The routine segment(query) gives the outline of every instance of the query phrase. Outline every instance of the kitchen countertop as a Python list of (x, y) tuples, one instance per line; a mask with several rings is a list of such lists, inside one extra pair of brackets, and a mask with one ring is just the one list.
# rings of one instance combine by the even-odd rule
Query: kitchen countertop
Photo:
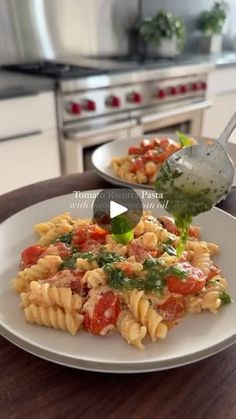
[[(170, 370), (144, 374), (122, 375), (95, 373), (71, 369), (42, 360), (14, 346), (0, 336), (0, 369), (1, 373), (0, 412), (1, 419), (10, 419), (33, 418), (37, 419), (50, 418), (110, 419), (127, 418), (159, 418), (163, 419), (172, 418), (199, 419), (206, 417), (217, 419), (227, 418), (232, 419), (236, 418), (236, 393), (235, 389), (236, 375), (236, 344), (220, 353), (194, 364)], [(87, 172), (83, 174), (66, 176), (32, 185), (9, 193), (0, 197), (0, 222), (21, 209), (40, 201), (57, 195), (69, 193), (74, 190), (83, 190), (108, 187), (110, 185), (93, 172)], [(236, 190), (234, 188), (225, 202), (221, 203), (221, 207), (236, 216)]]
[(14, 73), (6, 71), (0, 69), (0, 99), (6, 99), (10, 98), (30, 95), (38, 93), (44, 91), (54, 90), (54, 84), (53, 80), (48, 79), (41, 77), (36, 77)]
[[(217, 55), (197, 54), (183, 54), (175, 59), (163, 59), (155, 61), (151, 60), (144, 65), (135, 65), (135, 62), (127, 62), (123, 63), (109, 59), (104, 59), (88, 57), (80, 57), (70, 56), (62, 57), (57, 61), (78, 65), (87, 65), (93, 67), (97, 67), (111, 74), (122, 72), (137, 71), (142, 69), (151, 70), (157, 69), (162, 70), (166, 68), (171, 68), (191, 65), (204, 64), (214, 67), (219, 68), (232, 66), (236, 66), (236, 52), (223, 52)], [(5, 71), (0, 69), (0, 100), (10, 98), (31, 95), (43, 91), (54, 90), (55, 86), (55, 81), (52, 79), (44, 77), (27, 75)]]
[(131, 71), (149, 69), (162, 69), (174, 67), (203, 64), (214, 67), (219, 68), (227, 66), (236, 66), (236, 52), (228, 51), (224, 51), (220, 53), (211, 55), (209, 54), (192, 53), (186, 52), (181, 54), (174, 58), (148, 58), (143, 64), (142, 62), (138, 63), (135, 59), (129, 56), (123, 56), (122, 59), (113, 59), (109, 56), (105, 57), (94, 56), (86, 57), (67, 56), (61, 57), (60, 61), (77, 65), (87, 65), (93, 67), (107, 70), (111, 73), (122, 71)]

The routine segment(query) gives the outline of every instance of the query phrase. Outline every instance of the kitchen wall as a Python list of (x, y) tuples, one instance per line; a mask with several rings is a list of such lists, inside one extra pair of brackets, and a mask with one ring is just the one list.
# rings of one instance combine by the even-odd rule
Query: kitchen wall
[[(144, 16), (153, 16), (158, 9), (163, 9), (168, 10), (174, 14), (181, 16), (185, 19), (187, 27), (188, 34), (194, 37), (195, 26), (195, 22), (196, 18), (201, 11), (211, 8), (215, 1), (216, 0), (150, 0), (143, 0), (143, 12)], [(228, 19), (225, 30), (225, 47), (232, 47), (232, 40), (236, 33), (236, 0), (226, 0), (230, 8), (229, 11)]]
[[(51, 59), (71, 55), (99, 55), (123, 54), (128, 52), (128, 30), (132, 25), (137, 15), (139, 0), (0, 0), (0, 64), (43, 58)], [(196, 17), (201, 10), (211, 7), (215, 0), (143, 0), (143, 16), (153, 16), (158, 9), (162, 8), (183, 16), (187, 23), (188, 35), (188, 48), (192, 50), (192, 42), (195, 38), (194, 22)], [(233, 35), (236, 35), (236, 0), (228, 0), (230, 7), (226, 38), (226, 46), (231, 46)]]

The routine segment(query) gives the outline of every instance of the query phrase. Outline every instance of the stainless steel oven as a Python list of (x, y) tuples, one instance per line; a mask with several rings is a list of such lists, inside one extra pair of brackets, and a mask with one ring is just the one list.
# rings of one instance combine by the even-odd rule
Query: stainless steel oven
[[(207, 77), (211, 67), (200, 65), (182, 66), (165, 69), (142, 69), (138, 71), (124, 72), (70, 80), (64, 80), (60, 83), (57, 93), (58, 122), (59, 130), (63, 172), (67, 174), (87, 170), (92, 167), (91, 160), (92, 152), (100, 145), (110, 141), (124, 140), (128, 138), (139, 138), (145, 134), (152, 134), (161, 131), (171, 131), (177, 129), (197, 135), (201, 135), (201, 125), (202, 113), (210, 104), (206, 98), (207, 86)], [(124, 144), (124, 155), (127, 151)]]
[[(91, 158), (94, 151), (99, 145), (109, 142), (119, 140), (124, 140), (128, 138), (137, 137), (142, 135), (142, 131), (136, 120), (122, 117), (121, 119), (113, 116), (100, 119), (99, 121), (93, 121), (89, 123), (80, 123), (71, 129), (64, 132), (65, 138), (65, 154), (66, 158), (65, 163), (67, 173), (82, 172), (93, 168)], [(103, 159), (106, 159), (105, 154)], [(125, 154), (125, 147), (124, 152)]]
[(167, 131), (169, 132), (178, 130), (184, 132), (199, 136), (201, 133), (203, 111), (211, 105), (210, 101), (204, 99), (195, 103), (187, 103), (173, 108), (163, 109), (157, 112), (147, 113), (140, 117), (139, 122), (142, 129), (142, 134), (150, 135), (159, 132)]

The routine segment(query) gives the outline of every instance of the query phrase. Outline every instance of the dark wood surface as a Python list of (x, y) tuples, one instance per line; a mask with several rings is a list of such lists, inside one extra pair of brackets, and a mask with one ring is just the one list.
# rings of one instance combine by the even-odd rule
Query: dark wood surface
[[(0, 419), (42, 419), (65, 419), (69, 418), (102, 419), (134, 418), (183, 419), (236, 419), (236, 349), (235, 345), (216, 355), (192, 365), (155, 373), (128, 375), (123, 375), (95, 373), (76, 370), (53, 364), (33, 356), (14, 346), (0, 336)], [(77, 189), (83, 190), (106, 187), (110, 185), (91, 171), (85, 174), (68, 176), (44, 182), (20, 189), (0, 197), (0, 221), (1, 221), (23, 208), (32, 204), (51, 197), (72, 192)], [(221, 204), (222, 208), (236, 215), (236, 190), (233, 190), (226, 202)]]

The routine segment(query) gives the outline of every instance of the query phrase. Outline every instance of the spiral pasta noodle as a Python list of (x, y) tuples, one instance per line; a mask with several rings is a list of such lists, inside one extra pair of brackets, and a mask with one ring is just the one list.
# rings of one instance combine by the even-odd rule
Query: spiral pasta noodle
[(200, 252), (201, 250), (205, 250), (206, 246), (211, 255), (215, 255), (219, 253), (219, 247), (217, 244), (203, 241), (189, 240), (188, 240), (186, 244), (186, 250), (189, 251)]
[(66, 222), (63, 222), (52, 227), (45, 235), (41, 236), (40, 241), (39, 239), (39, 244), (44, 246), (47, 245), (48, 245), (54, 241), (59, 237), (70, 232), (73, 228), (74, 227), (70, 224)]
[(117, 325), (117, 327), (123, 338), (131, 345), (135, 346), (140, 349), (144, 349), (145, 347), (142, 341), (146, 335), (147, 334), (147, 330), (146, 326), (143, 326), (136, 322), (134, 315), (128, 310), (122, 310), (118, 318)]
[(28, 294), (28, 300), (33, 303), (38, 304), (42, 304), (46, 306), (51, 306), (56, 305), (66, 310), (71, 311), (79, 311), (82, 307), (82, 297), (78, 294), (73, 294), (71, 289), (68, 287), (60, 287), (60, 288), (53, 286), (51, 288), (50, 284), (46, 283), (41, 284), (36, 281), (32, 281), (30, 284), (30, 290)]
[(22, 271), (19, 272), (17, 277), (12, 280), (12, 284), (14, 289), (19, 293), (24, 292), (22, 291), (27, 291), (30, 283), (32, 281), (46, 278), (47, 276), (52, 275), (58, 271), (60, 265), (61, 265), (62, 261), (60, 257), (55, 255), (48, 255), (40, 259), (39, 259), (37, 264), (30, 267), (31, 268), (26, 268)]
[(158, 244), (163, 243), (169, 239), (170, 238), (176, 238), (176, 236), (170, 233), (164, 228), (162, 226), (159, 222), (158, 220), (157, 220), (153, 217), (147, 216), (149, 217), (145, 217), (143, 221), (145, 230), (145, 232), (151, 232), (155, 234), (157, 241)]
[(208, 282), (206, 287), (204, 291), (197, 296), (190, 296), (187, 300), (187, 309), (189, 313), (194, 314), (199, 313), (203, 310), (208, 310), (213, 313), (217, 313), (222, 303), (221, 301), (220, 294), (223, 290), (224, 292), (227, 288), (227, 283), (226, 279), (221, 277), (220, 275), (216, 275), (212, 280)]
[(111, 235), (107, 235), (106, 241), (107, 243), (108, 244), (104, 245), (104, 251), (119, 254), (117, 255), (123, 256), (127, 255), (127, 246), (120, 243), (118, 243), (114, 240), (113, 240)]
[(128, 306), (130, 310), (133, 314), (136, 320), (143, 325), (147, 327), (148, 333), (154, 343), (158, 338), (164, 339), (166, 336), (168, 328), (162, 321), (162, 317), (152, 308), (150, 306), (149, 300), (144, 296), (144, 292), (135, 289), (131, 292), (126, 294), (125, 299)]
[(98, 265), (96, 261), (90, 261), (86, 259), (81, 258), (77, 258), (76, 263), (76, 269), (83, 271), (89, 271), (97, 267), (98, 267)]
[(106, 275), (102, 268), (96, 268), (92, 270), (85, 272), (84, 276), (83, 276), (82, 280), (84, 284), (87, 284), (88, 288), (97, 288), (106, 284)]
[(205, 275), (208, 275), (212, 262), (210, 257), (210, 253), (207, 246), (205, 245), (203, 245), (198, 248), (200, 249), (197, 248), (193, 255), (192, 262), (193, 266), (194, 266), (200, 269), (204, 272)]
[(57, 225), (65, 222), (69, 222), (68, 223), (72, 221), (72, 219), (69, 213), (67, 212), (64, 213), (59, 215), (53, 218), (49, 221), (40, 223), (34, 225), (34, 228), (35, 232), (39, 234), (39, 236), (42, 236), (48, 233), (49, 229), (50, 230)]
[(81, 327), (83, 320), (83, 315), (77, 313), (73, 313), (68, 311), (64, 312), (60, 307), (55, 308), (51, 306), (50, 307), (46, 307), (42, 305), (31, 304), (24, 309), (25, 318), (28, 322), (32, 324), (36, 324), (40, 326), (53, 327), (54, 329), (58, 329), (69, 332), (73, 335), (76, 335), (78, 331)]

